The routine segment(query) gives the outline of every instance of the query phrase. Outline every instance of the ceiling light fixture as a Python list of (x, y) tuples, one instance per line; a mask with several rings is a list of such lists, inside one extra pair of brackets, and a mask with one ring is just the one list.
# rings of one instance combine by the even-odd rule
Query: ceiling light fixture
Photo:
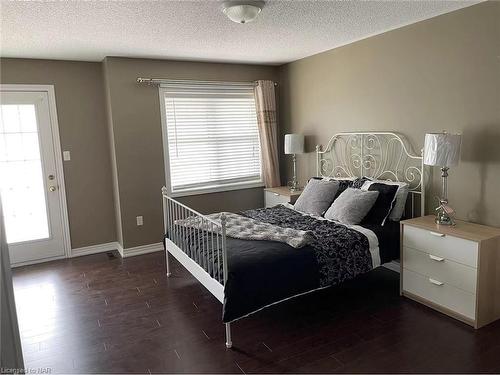
[(230, 20), (237, 23), (244, 24), (253, 21), (258, 15), (261, 11), (264, 5), (264, 1), (249, 1), (230, 1), (223, 3), (222, 11)]

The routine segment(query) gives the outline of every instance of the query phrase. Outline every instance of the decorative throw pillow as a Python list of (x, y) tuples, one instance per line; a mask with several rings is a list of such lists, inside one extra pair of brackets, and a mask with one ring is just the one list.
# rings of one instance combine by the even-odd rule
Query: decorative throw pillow
[(402, 217), (406, 206), (407, 199), (409, 192), (409, 184), (405, 182), (401, 182), (384, 180), (370, 180), (363, 185), (363, 190), (371, 183), (381, 183), (389, 185), (394, 185), (398, 186), (395, 198), (395, 202), (391, 211), (389, 215), (388, 219), (395, 221), (399, 221)]
[(370, 180), (366, 177), (344, 177), (332, 178), (328, 177), (330, 178), (325, 178), (331, 181), (338, 181), (339, 183), (339, 188), (335, 197), (334, 200), (337, 199), (340, 194), (348, 188), (351, 187), (360, 189), (366, 181)]
[(352, 225), (359, 224), (370, 210), (373, 206), (379, 194), (379, 191), (366, 191), (354, 188), (347, 188), (333, 203), (324, 215), (328, 219), (335, 220), (348, 225)]
[(351, 187), (359, 189), (361, 189), (365, 182), (369, 181), (371, 180), (367, 177), (359, 177), (361, 178), (357, 178), (352, 182)]
[(362, 223), (370, 224), (383, 225), (384, 224), (392, 209), (395, 202), (395, 198), (398, 187), (397, 185), (390, 185), (383, 183), (367, 182), (362, 186), (362, 190), (371, 191), (378, 191), (379, 194), (375, 203), (363, 220)]
[(397, 221), (401, 220), (405, 210), (407, 199), (409, 192), (409, 185), (406, 183), (395, 183), (398, 187), (396, 194), (396, 201), (390, 214), (389, 217), (390, 220)]
[(339, 195), (349, 187), (351, 187), (356, 178), (344, 177), (339, 177), (335, 178), (331, 177), (326, 177), (325, 180), (333, 181), (337, 181), (339, 184), (339, 188), (334, 198), (334, 200), (338, 198)]
[(336, 181), (321, 180), (315, 179), (310, 179), (303, 191), (295, 203), (294, 208), (299, 211), (313, 215), (320, 216), (326, 211), (333, 201), (339, 187), (339, 183)]

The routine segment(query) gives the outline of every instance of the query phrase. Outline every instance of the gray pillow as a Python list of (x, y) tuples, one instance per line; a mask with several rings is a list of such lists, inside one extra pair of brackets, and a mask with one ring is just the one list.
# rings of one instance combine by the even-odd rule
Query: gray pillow
[(295, 203), (294, 208), (299, 211), (313, 215), (320, 216), (328, 209), (334, 200), (336, 194), (339, 187), (339, 182), (337, 181), (320, 180), (316, 179), (310, 179), (304, 190)]
[(351, 225), (359, 224), (367, 214), (376, 202), (379, 192), (377, 191), (365, 191), (354, 188), (348, 188), (335, 200), (325, 214), (325, 218), (338, 221), (344, 224)]

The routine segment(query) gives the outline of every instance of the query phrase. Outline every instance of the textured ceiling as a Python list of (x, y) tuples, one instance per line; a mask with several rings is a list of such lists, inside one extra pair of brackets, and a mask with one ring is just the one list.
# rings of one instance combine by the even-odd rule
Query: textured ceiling
[(42, 58), (99, 61), (108, 56), (143, 57), (169, 59), (279, 64), (289, 62), (399, 27), (474, 4), (478, 1), (302, 1), (269, 0), (255, 22), (243, 25), (231, 22), (220, 10), (221, 2), (214, 0), (190, 1), (10, 1), (0, 0), (0, 54), (4, 57)]

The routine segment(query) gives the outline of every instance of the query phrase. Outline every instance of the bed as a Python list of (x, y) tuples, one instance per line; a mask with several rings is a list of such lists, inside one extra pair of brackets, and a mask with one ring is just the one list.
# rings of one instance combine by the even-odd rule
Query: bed
[[(174, 257), (223, 304), (222, 318), (226, 331), (226, 347), (232, 348), (231, 323), (277, 303), (325, 288), (341, 284), (399, 257), (399, 222), (388, 220), (381, 225), (366, 224), (348, 225), (326, 219), (320, 215), (307, 214), (282, 205), (270, 208), (254, 209), (235, 214), (223, 212), (204, 216), (167, 195), (167, 188), (162, 188), (165, 239), (166, 273), (170, 276), (169, 254)], [(358, 182), (361, 178), (405, 183), (408, 187), (408, 197), (405, 201), (404, 217), (414, 217), (424, 212), (425, 198), (425, 174), (421, 156), (415, 154), (403, 136), (392, 132), (336, 133), (329, 141), (324, 150), (320, 146), (316, 146), (317, 164), (315, 179), (345, 179)]]

